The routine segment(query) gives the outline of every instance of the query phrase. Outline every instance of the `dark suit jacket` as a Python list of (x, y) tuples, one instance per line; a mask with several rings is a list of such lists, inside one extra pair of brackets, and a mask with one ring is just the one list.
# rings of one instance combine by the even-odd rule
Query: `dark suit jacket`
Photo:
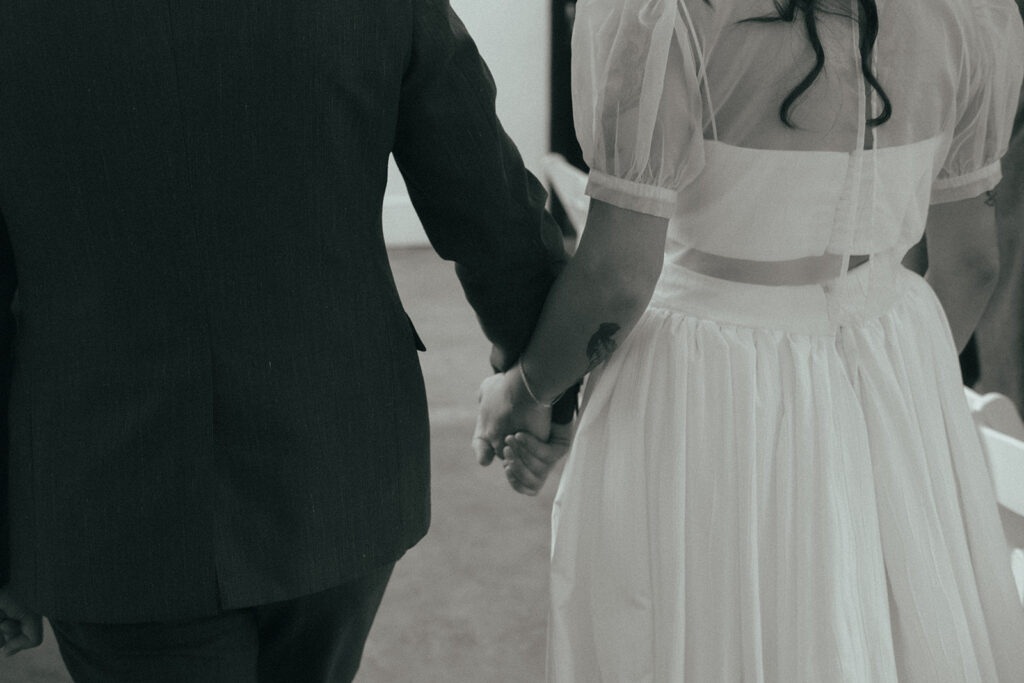
[(9, 524), (11, 589), (35, 610), (56, 618), (108, 623), (184, 618), (316, 592), (394, 560), (425, 534), (428, 524), (428, 424), (413, 330), (396, 293), (382, 237), (381, 212), (389, 154), (394, 153), (433, 245), (455, 268), (503, 367), (520, 353), (563, 257), (558, 229), (544, 214), (545, 193), (527, 170), (494, 116), (494, 85), (470, 38), (443, 0), (0, 0), (0, 310), (13, 309), (0, 326), (9, 391), (9, 494), (3, 521)]

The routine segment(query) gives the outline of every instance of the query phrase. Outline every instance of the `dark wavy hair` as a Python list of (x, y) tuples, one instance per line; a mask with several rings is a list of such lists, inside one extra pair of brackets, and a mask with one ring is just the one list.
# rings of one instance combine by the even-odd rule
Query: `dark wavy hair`
[[(878, 13), (876, 0), (859, 0), (859, 17), (853, 17), (848, 13), (826, 7), (826, 0), (773, 0), (777, 14), (746, 19), (742, 22), (770, 23), (777, 22), (794, 22), (800, 17), (804, 24), (808, 39), (816, 57), (815, 65), (804, 78), (787, 96), (781, 104), (779, 114), (782, 121), (787, 127), (793, 128), (790, 118), (791, 109), (799, 98), (808, 90), (824, 69), (826, 58), (817, 27), (817, 17), (824, 14), (844, 16), (858, 22), (860, 31), (859, 45), (863, 75), (867, 84), (879, 95), (883, 103), (883, 110), (878, 116), (867, 121), (868, 127), (877, 127), (889, 120), (892, 114), (892, 103), (871, 68), (871, 58), (879, 30)], [(705, 0), (709, 5), (711, 0)]]

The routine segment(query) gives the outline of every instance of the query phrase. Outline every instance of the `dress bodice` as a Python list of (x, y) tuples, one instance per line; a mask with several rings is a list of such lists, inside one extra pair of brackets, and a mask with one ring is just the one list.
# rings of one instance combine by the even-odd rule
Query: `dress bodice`
[(769, 150), (747, 149), (715, 141), (705, 141), (705, 165), (702, 173), (681, 192), (669, 230), (667, 254), (693, 248), (716, 255), (758, 261), (781, 261), (827, 254), (875, 254), (892, 250), (906, 250), (921, 238), (936, 170), (943, 139), (936, 137), (911, 144), (857, 152)]
[[(1011, 0), (877, 0), (878, 35), (865, 42), (858, 0), (836, 0), (816, 14), (818, 46), (812, 46), (802, 21), (779, 20), (777, 3), (765, 0), (579, 0), (573, 39), (573, 91), (576, 128), (590, 172), (588, 195), (621, 207), (672, 219), (669, 250), (690, 246), (716, 255), (754, 260), (786, 260), (829, 254), (871, 254), (911, 246), (921, 235), (929, 204), (973, 198), (995, 186), (1000, 177), (999, 160), (1007, 146), (1024, 69), (1024, 33), (1016, 4)], [(816, 55), (823, 60), (806, 91), (797, 88), (815, 66)]]

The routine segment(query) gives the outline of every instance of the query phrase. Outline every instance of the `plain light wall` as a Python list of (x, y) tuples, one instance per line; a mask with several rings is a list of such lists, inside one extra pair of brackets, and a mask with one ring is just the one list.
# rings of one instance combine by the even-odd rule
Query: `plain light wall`
[(493, 75), (498, 88), (497, 110), (504, 127), (519, 148), (529, 168), (536, 173), (543, 157), (549, 149), (550, 73), (550, 0), (452, 0), (451, 4), (468, 28)]
[[(451, 0), (451, 5), (463, 21), (492, 73), (497, 87), (497, 111), (504, 128), (519, 149), (528, 168), (539, 176), (542, 158), (549, 150), (550, 72), (550, 0)], [(384, 210), (385, 240), (392, 246), (426, 244), (425, 238), (409, 202), (405, 187), (392, 159)]]

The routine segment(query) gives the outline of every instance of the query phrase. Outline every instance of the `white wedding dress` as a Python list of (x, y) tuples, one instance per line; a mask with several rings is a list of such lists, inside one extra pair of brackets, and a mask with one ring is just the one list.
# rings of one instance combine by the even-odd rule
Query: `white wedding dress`
[[(882, 111), (882, 99), (862, 78), (857, 23), (839, 15), (818, 18), (827, 68), (792, 110), (793, 129), (779, 121), (779, 104), (815, 63), (801, 23), (739, 23), (740, 19), (774, 12), (770, 0), (579, 0), (574, 40), (574, 93), (579, 137), (592, 169), (588, 193), (607, 202), (671, 218), (663, 275), (647, 312), (607, 364), (591, 374), (576, 435), (554, 506), (548, 672), (551, 681), (826, 682), (1024, 682), (1024, 618), (982, 453), (964, 397), (953, 343), (943, 311), (926, 281), (900, 266), (901, 257), (922, 236), (929, 203), (976, 197), (997, 183), (1024, 67), (1021, 23), (1013, 0), (879, 0), (880, 30), (872, 68), (892, 103), (892, 119), (872, 130), (863, 123)], [(823, 256), (871, 255), (867, 263), (819, 284), (796, 286), (751, 285), (700, 275), (679, 264), (688, 249), (739, 259), (772, 262)], [(855, 0), (835, 7), (858, 12)]]

